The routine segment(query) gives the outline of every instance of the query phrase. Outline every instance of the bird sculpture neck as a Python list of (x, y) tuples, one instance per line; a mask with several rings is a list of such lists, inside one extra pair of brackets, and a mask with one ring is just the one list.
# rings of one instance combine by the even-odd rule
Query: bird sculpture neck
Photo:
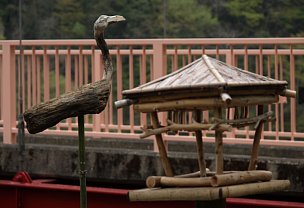
[(102, 53), (103, 57), (104, 66), (104, 70), (103, 79), (105, 79), (109, 81), (111, 81), (112, 77), (113, 69), (112, 61), (110, 55), (108, 47), (103, 34), (102, 34), (98, 36), (95, 36), (95, 38), (97, 45), (100, 49)]

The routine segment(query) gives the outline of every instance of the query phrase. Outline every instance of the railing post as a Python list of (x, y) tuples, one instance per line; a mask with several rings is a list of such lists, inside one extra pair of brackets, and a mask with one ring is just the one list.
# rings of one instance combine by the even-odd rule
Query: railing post
[(8, 43), (4, 43), (2, 46), (3, 53), (2, 70), (2, 84), (1, 88), (2, 92), (2, 99), (3, 131), (3, 143), (10, 144), (16, 144), (16, 134), (12, 130), (12, 128), (16, 128), (16, 82), (15, 55), (15, 51), (14, 46), (12, 46)]
[(162, 40), (155, 40), (155, 42), (153, 42), (153, 66), (152, 79), (154, 80), (165, 75), (166, 65), (166, 58), (165, 45), (164, 45)]

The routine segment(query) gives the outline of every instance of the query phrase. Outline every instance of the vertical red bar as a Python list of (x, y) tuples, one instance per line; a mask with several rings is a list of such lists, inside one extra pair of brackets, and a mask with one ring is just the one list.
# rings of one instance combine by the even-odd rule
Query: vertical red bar
[[(244, 48), (244, 70), (248, 71), (248, 67), (249, 69), (248, 64), (249, 66), (248, 59), (248, 45), (245, 45)], [(245, 127), (246, 133), (246, 139), (249, 139), (250, 138), (249, 133), (249, 126), (247, 126)]]
[[(71, 91), (71, 51), (70, 47), (68, 47), (66, 56), (65, 71), (65, 92), (67, 92)], [(67, 118), (66, 120), (68, 125), (68, 130), (72, 130), (71, 123), (72, 122), (71, 118)]]
[(22, 112), (24, 112), (26, 108), (25, 109), (26, 104), (25, 95), (25, 87), (26, 89), (25, 84), (25, 61), (24, 50), (22, 50), (22, 62), (21, 71), (22, 87), (23, 103), (23, 107)]
[(47, 52), (47, 47), (44, 47), (43, 60), (44, 64), (43, 65), (44, 81), (44, 101), (48, 101), (50, 98), (50, 78), (49, 69), (50, 71), (49, 66), (49, 58)]
[[(270, 79), (271, 75), (271, 58), (269, 54), (267, 57), (267, 77), (269, 77)], [(268, 131), (272, 131), (272, 121), (269, 121), (268, 124)], [(272, 111), (272, 104), (269, 104), (268, 106), (268, 110), (269, 112)]]
[(219, 45), (216, 45), (216, 59), (220, 60), (219, 59)]
[(187, 64), (191, 63), (192, 59), (191, 54), (191, 45), (189, 45), (188, 48), (188, 54), (187, 55), (188, 59), (188, 63)]
[(32, 60), (29, 55), (27, 58), (27, 108), (29, 109), (32, 105), (31, 99), (32, 95), (31, 90), (31, 72), (32, 66), (31, 68), (32, 62)]
[[(123, 77), (122, 73), (122, 57), (120, 53), (120, 49), (118, 47), (117, 49), (117, 57), (116, 55), (117, 63), (117, 100), (121, 100), (122, 98), (122, 89), (123, 91), (122, 81)], [(119, 109), (117, 109), (117, 116), (118, 132), (121, 132), (121, 130), (123, 123), (123, 109), (121, 108)]]
[(173, 61), (172, 66), (172, 71), (174, 71), (178, 69), (178, 50), (176, 45), (175, 44), (174, 49)]
[(32, 99), (33, 105), (36, 105), (37, 104), (36, 99), (37, 94), (36, 79), (36, 58), (35, 49), (33, 45), (32, 50)]
[(79, 86), (82, 86), (83, 84), (83, 50), (82, 46), (80, 46), (79, 51)]
[(88, 57), (89, 56), (84, 56), (84, 84), (87, 84), (89, 79), (88, 68), (89, 68)]
[[(133, 89), (134, 87), (134, 67), (133, 50), (131, 45), (129, 51), (130, 51), (129, 56), (129, 89)], [(134, 133), (134, 111), (133, 107), (129, 107), (130, 121), (130, 132), (133, 133)]]
[(78, 56), (75, 55), (74, 58), (74, 86), (76, 90), (80, 85), (79, 84), (79, 63)]
[[(278, 142), (279, 138), (279, 120), (280, 122), (279, 115), (280, 117), (279, 112), (279, 105), (283, 105), (281, 104), (276, 103), (275, 106), (275, 115), (277, 119), (276, 119), (275, 123), (276, 139)], [(278, 70), (279, 65), (278, 60), (278, 47), (279, 46), (275, 45), (275, 52), (274, 57), (275, 71), (274, 73), (275, 77), (273, 78), (278, 79), (279, 79), (278, 72), (279, 68)], [(282, 111), (281, 114), (283, 113)]]
[(263, 52), (262, 45), (260, 45), (259, 48), (259, 74), (262, 75), (263, 75)]
[(244, 50), (245, 50), (244, 57), (244, 70), (248, 71), (248, 47), (249, 46), (245, 45)]
[[(143, 52), (141, 57), (140, 58), (140, 83), (141, 85), (145, 83), (146, 83), (146, 50), (144, 45), (143, 47)], [(147, 119), (146, 114), (141, 113), (140, 115), (141, 119), (140, 118), (141, 122), (141, 125), (146, 125)]]
[[(281, 124), (280, 122), (281, 126), (281, 132), (282, 132), (286, 131), (284, 129), (284, 103), (281, 103), (280, 106), (280, 112), (281, 112), (280, 116)], [(283, 69), (284, 71), (283, 63), (282, 54), (280, 57), (280, 80), (283, 80)]]
[[(55, 96), (58, 97), (59, 97), (60, 93), (60, 81), (59, 66), (60, 62), (59, 64), (59, 52), (58, 47), (55, 47)], [(60, 130), (60, 123), (56, 125), (56, 130)]]
[(60, 94), (60, 81), (59, 66), (59, 51), (57, 46), (55, 49), (55, 80), (56, 96), (57, 98)]
[[(291, 139), (293, 142), (294, 138), (294, 134), (296, 131), (296, 105), (295, 100), (294, 98), (290, 98), (290, 117), (291, 127), (290, 132), (291, 130)], [(290, 45), (290, 86), (291, 90), (295, 90), (295, 57), (293, 53), (293, 47), (294, 46)]]
[(41, 74), (40, 70), (41, 72), (41, 65), (40, 58), (42, 57), (38, 56), (36, 57), (37, 75), (37, 103), (38, 105), (41, 101), (41, 82), (40, 80)]
[(230, 64), (234, 66), (235, 65), (234, 60), (234, 50), (233, 45), (230, 45)]

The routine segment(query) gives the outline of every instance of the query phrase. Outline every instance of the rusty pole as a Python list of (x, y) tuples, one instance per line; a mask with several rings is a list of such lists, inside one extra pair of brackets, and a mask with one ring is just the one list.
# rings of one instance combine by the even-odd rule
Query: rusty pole
[(79, 115), (78, 118), (78, 127), (79, 145), (79, 164), (80, 172), (79, 170), (80, 184), (80, 208), (87, 208), (87, 198), (86, 183), (86, 179), (85, 160), (85, 144), (84, 125), (84, 115)]

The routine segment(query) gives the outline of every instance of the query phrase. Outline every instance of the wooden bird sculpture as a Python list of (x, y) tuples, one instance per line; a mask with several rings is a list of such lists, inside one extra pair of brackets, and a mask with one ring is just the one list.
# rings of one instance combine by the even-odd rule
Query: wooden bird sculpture
[(75, 117), (79, 115), (92, 114), (97, 114), (103, 111), (106, 106), (110, 92), (111, 86), (111, 80), (113, 71), (113, 67), (108, 47), (104, 38), (104, 31), (111, 24), (126, 20), (123, 16), (118, 15), (112, 16), (102, 15), (94, 22), (94, 35), (97, 45), (100, 49), (103, 55), (104, 69), (103, 79), (93, 83), (87, 84), (74, 91), (65, 93), (59, 97), (50, 100), (46, 102), (33, 107), (24, 112), (24, 119), (29, 133), (34, 134), (42, 131), (55, 125), (64, 119), (71, 117)]

